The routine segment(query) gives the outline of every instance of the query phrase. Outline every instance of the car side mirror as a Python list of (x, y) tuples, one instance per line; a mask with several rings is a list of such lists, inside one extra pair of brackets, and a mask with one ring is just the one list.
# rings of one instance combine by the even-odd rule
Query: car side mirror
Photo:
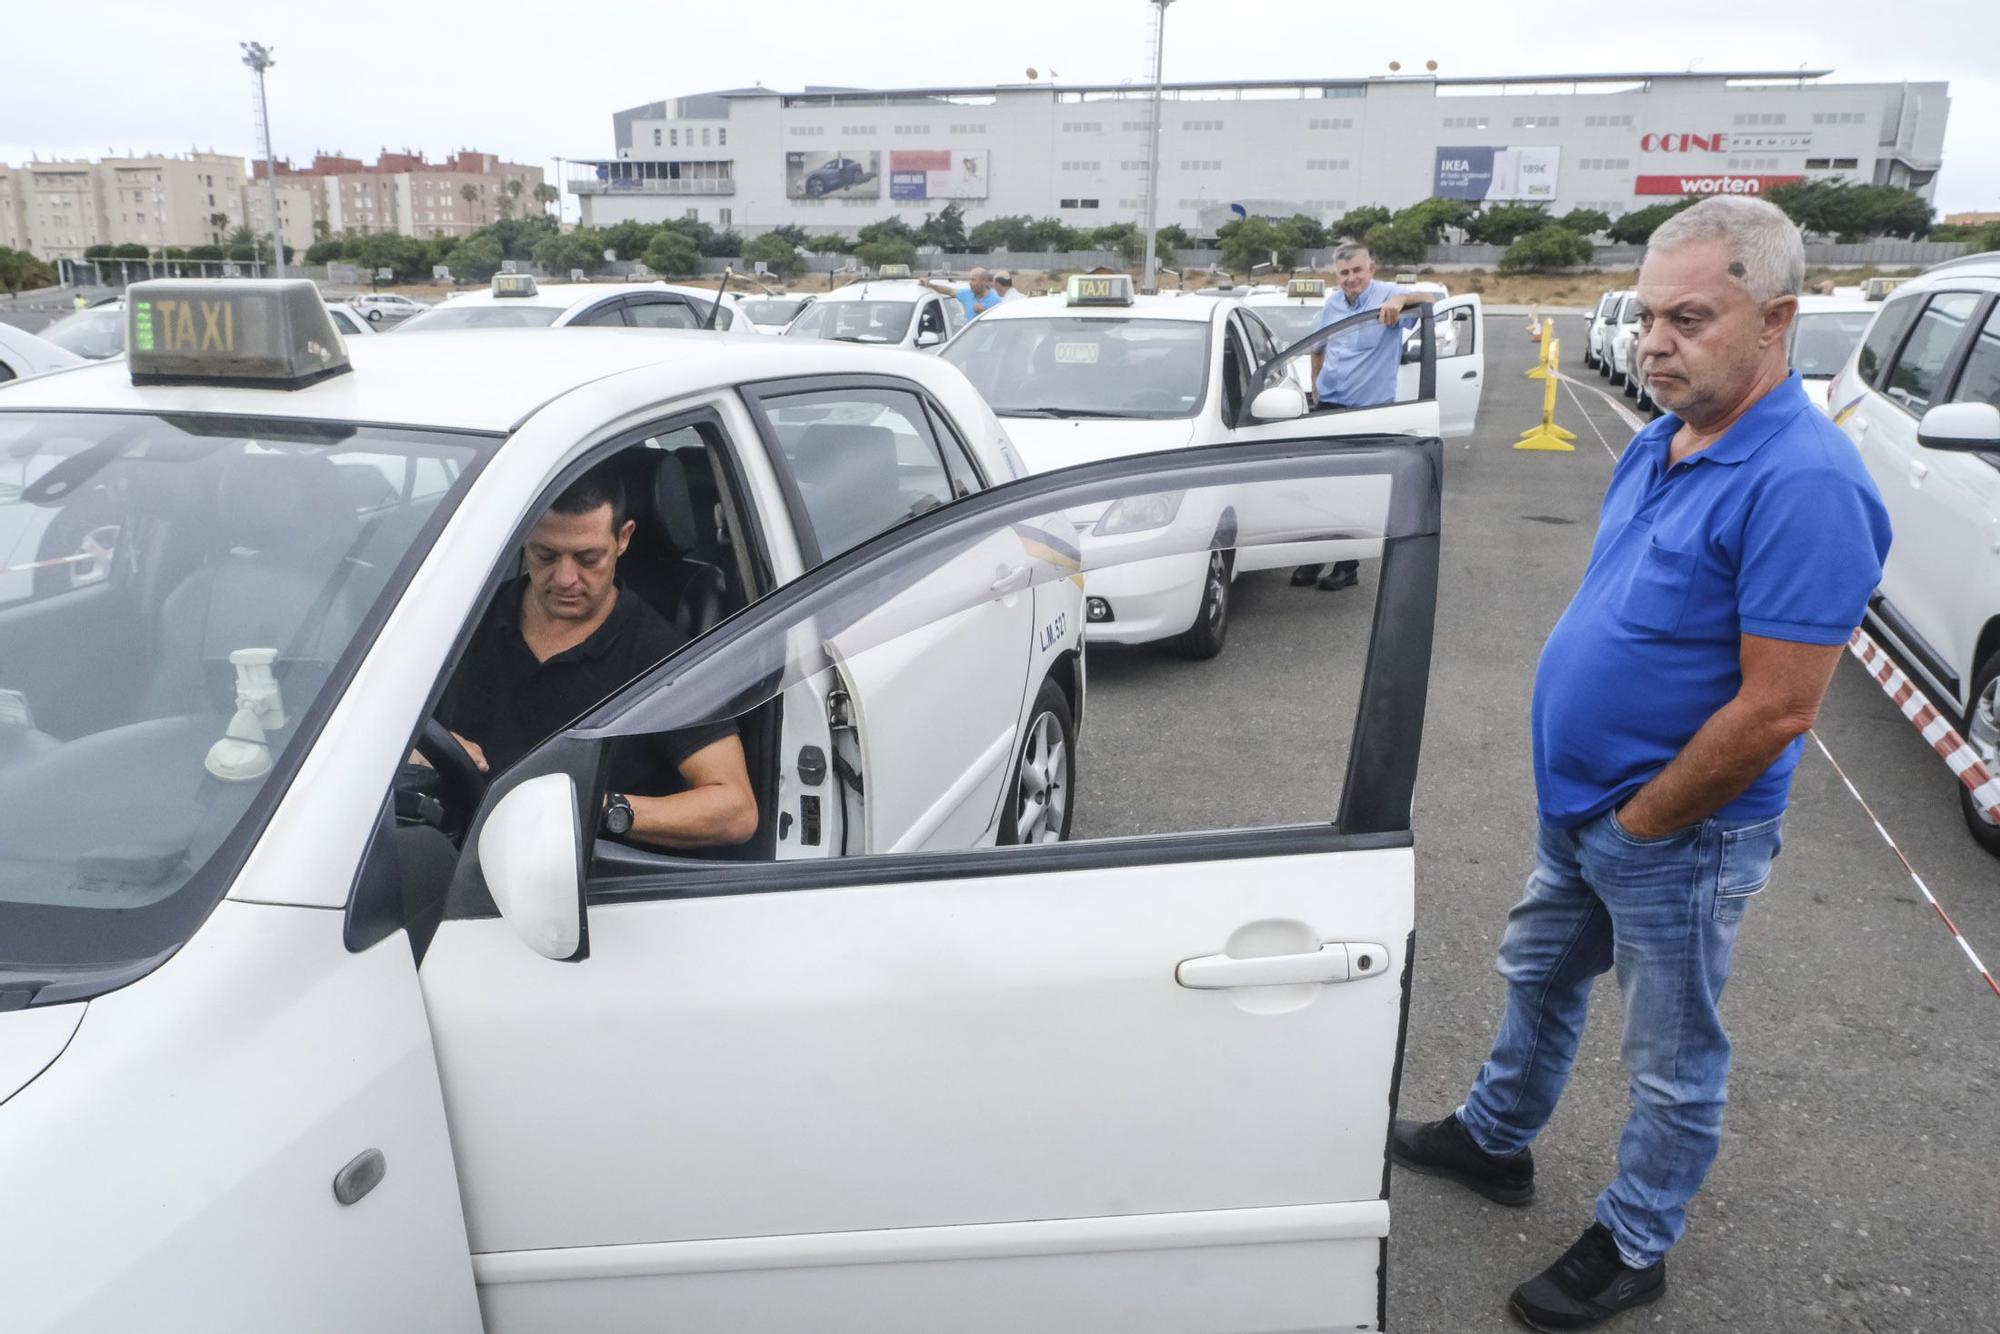
[(2000, 407), (1980, 402), (1945, 403), (1931, 408), (1921, 418), (1918, 429), (1918, 443), (1929, 449), (1955, 451), (2000, 452)]
[(1274, 421), (1296, 419), (1306, 415), (1308, 406), (1304, 392), (1295, 384), (1282, 381), (1268, 386), (1257, 394), (1250, 404), (1250, 417), (1257, 421)]
[(487, 817), (477, 837), (480, 868), (499, 913), (531, 949), (552, 960), (568, 960), (578, 955), (582, 934), (582, 844), (574, 782), (566, 772), (530, 778), (504, 795)]
[(923, 330), (918, 332), (915, 341), (915, 346), (919, 348), (935, 347), (943, 342), (943, 336), (934, 330)]

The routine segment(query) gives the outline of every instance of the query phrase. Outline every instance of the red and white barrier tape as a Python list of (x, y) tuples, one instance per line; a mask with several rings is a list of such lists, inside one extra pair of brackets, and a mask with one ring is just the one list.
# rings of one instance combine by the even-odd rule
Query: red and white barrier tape
[[(1850, 638), (1849, 650), (1978, 799), (1991, 806), (2000, 799), (2000, 785), (1957, 733), (1939, 716), (1932, 705), (1864, 631), (1857, 629)], [(1995, 995), (2000, 997), (2000, 982), (1996, 980), (1865, 799), (1815, 730), (1809, 733), (1814, 742), (1971, 963)]]
[(1972, 794), (1974, 798), (1996, 821), (2000, 821), (2000, 776), (1991, 772), (1968, 743), (1948, 724), (1918, 687), (1914, 685), (1865, 631), (1857, 628), (1850, 637), (1848, 648), (1901, 711)]

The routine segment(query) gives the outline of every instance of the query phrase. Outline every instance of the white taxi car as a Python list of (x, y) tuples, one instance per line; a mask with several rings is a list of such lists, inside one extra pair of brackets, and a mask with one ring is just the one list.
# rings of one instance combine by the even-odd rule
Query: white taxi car
[(713, 328), (745, 335), (755, 330), (738, 315), (739, 293), (723, 293), (719, 299), (716, 290), (659, 283), (546, 283), (526, 274), (495, 274), (486, 290), (460, 293), (397, 326), (397, 334), (471, 329), (571, 327), (629, 327), (688, 330)]
[[(2000, 774), (2000, 252), (1954, 259), (1900, 285), (1877, 313), (1861, 344), (1828, 388), (1833, 418), (1855, 442), (1888, 510), (1896, 538), (1868, 613), (1869, 630), (1907, 665), (1942, 712), (1953, 719), (1989, 774)], [(1984, 848), (2000, 856), (2000, 823), (1961, 786), (1958, 793), (1967, 828)]]
[(738, 318), (746, 319), (756, 333), (773, 336), (780, 335), (798, 314), (817, 299), (813, 294), (792, 294), (777, 293), (744, 296), (734, 311)]
[[(9, 1331), (709, 1331), (786, 1334), (1027, 1328), (1268, 1331), (1379, 1326), (1389, 1209), (1385, 1155), (1411, 972), (1415, 861), (1409, 823), (1435, 608), (1441, 451), (1435, 439), (1318, 450), (1297, 437), (1102, 462), (1010, 482), (999, 427), (957, 370), (926, 356), (623, 331), (360, 340), (345, 348), (308, 283), (135, 286), (130, 361), (40, 378), (0, 393), (0, 436), (23, 476), (0, 500), (0, 684), (0, 1179), (25, 1207), (0, 1211)], [(987, 848), (1028, 779), (1041, 716), (1081, 703), (1074, 582), (1091, 567), (1064, 515), (1164, 494), (1205, 516), (1226, 495), (1241, 549), (1352, 530), (1382, 551), (1381, 598), (1334, 818), (1280, 829)], [(482, 776), (432, 715), (483, 608), (513, 574), (522, 535), (571, 480), (614, 459), (643, 488), (628, 582), (698, 637), (500, 772)], [(670, 856), (595, 837), (614, 741), (738, 718), (764, 806), (757, 844), (736, 860)], [(1166, 521), (1142, 555), (1201, 548), (1207, 525)], [(405, 787), (412, 745), (437, 765), (438, 795)]]
[(1806, 395), (1823, 411), (1828, 411), (1829, 388), (1834, 378), (1853, 357), (1876, 314), (1883, 308), (1881, 299), (1869, 300), (1858, 292), (1852, 295), (1801, 295), (1789, 346), (1790, 364), (1801, 376)]
[(914, 279), (893, 276), (858, 280), (818, 297), (782, 330), (787, 338), (837, 341), (920, 350), (935, 350), (967, 323), (961, 302), (944, 297)]
[(0, 384), (83, 364), (87, 359), (72, 351), (15, 326), (0, 321)]
[(378, 325), (410, 319), (432, 308), (430, 304), (399, 293), (370, 292), (360, 294), (350, 299), (348, 303), (371, 324)]
[(371, 335), (377, 332), (376, 324), (370, 321), (353, 308), (351, 304), (328, 301), (326, 305), (327, 314), (335, 326), (343, 336)]
[(1588, 317), (1585, 332), (1581, 341), (1583, 366), (1587, 369), (1601, 370), (1604, 356), (1604, 334), (1617, 310), (1620, 300), (1629, 293), (1622, 291), (1607, 291), (1602, 293)]
[(1620, 294), (1617, 305), (1600, 330), (1602, 352), (1599, 372), (1615, 386), (1627, 386), (1627, 397), (1633, 397), (1638, 386), (1632, 386), (1634, 354), (1639, 333), (1639, 306), (1636, 290), (1628, 290)]
[[(1372, 311), (1298, 338), (1278, 339), (1257, 309), (1230, 297), (1136, 295), (1129, 275), (1073, 276), (1064, 295), (1006, 301), (984, 314), (946, 347), (943, 357), (964, 370), (1002, 419), (1030, 471), (1042, 472), (1092, 460), (1198, 445), (1246, 442), (1280, 436), (1330, 438), (1364, 431), (1457, 437), (1472, 431), (1483, 382), (1483, 322), (1477, 296), (1452, 297), (1430, 306), (1432, 327), (1463, 322), (1456, 360), (1418, 357), (1406, 401), (1370, 408), (1308, 413), (1309, 354), (1340, 330), (1377, 316)], [(1226, 642), (1231, 583), (1244, 572), (1349, 556), (1337, 543), (1293, 551), (1232, 549), (1230, 514), (1215, 515), (1210, 549), (1166, 560), (1119, 564), (1092, 577), (1086, 590), (1089, 638), (1122, 645), (1161, 642), (1187, 657), (1214, 657)], [(1118, 545), (1178, 516), (1171, 498), (1154, 498), (1143, 505), (1076, 514), (1092, 545)], [(1435, 389), (1417, 381), (1428, 372)]]

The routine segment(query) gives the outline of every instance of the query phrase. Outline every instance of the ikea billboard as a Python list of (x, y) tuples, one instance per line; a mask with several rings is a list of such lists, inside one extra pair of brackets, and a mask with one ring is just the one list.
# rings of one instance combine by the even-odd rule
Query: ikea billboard
[(1436, 197), (1478, 201), (1552, 202), (1556, 197), (1561, 149), (1554, 147), (1443, 146), (1436, 151), (1433, 193)]

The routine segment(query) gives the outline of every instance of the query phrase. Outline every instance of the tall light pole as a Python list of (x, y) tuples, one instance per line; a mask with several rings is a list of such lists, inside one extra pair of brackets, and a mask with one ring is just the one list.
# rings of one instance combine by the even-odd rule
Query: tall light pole
[(1149, 0), (1156, 8), (1153, 82), (1151, 100), (1148, 164), (1143, 240), (1142, 290), (1153, 291), (1157, 285), (1156, 229), (1157, 225), (1159, 164), (1161, 135), (1164, 26), (1167, 8), (1173, 0)]
[(257, 42), (238, 43), (244, 52), (243, 63), (254, 71), (257, 80), (259, 128), (261, 132), (266, 169), (267, 202), (273, 251), (274, 277), (284, 279), (286, 274), (275, 184), (275, 162), (272, 147), (264, 73), (275, 63), (273, 50)]

